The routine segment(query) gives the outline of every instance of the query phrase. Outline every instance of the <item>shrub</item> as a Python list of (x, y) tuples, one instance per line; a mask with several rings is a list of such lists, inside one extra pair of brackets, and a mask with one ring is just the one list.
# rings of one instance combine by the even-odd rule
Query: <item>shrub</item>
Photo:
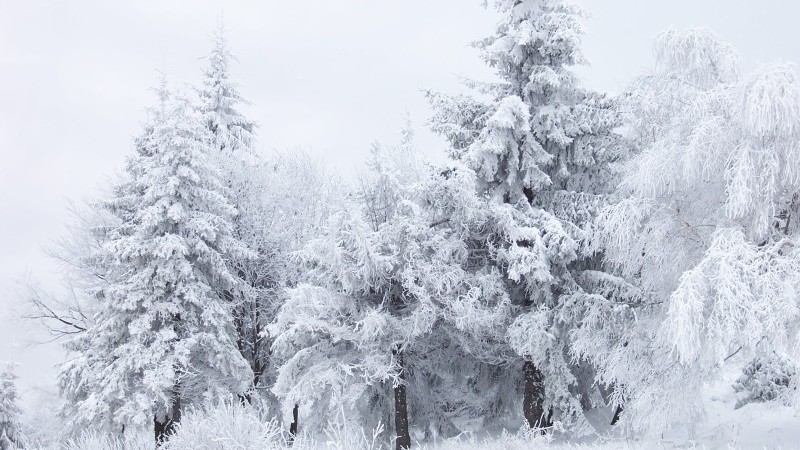
[(756, 356), (752, 361), (745, 366), (742, 373), (732, 386), (737, 393), (743, 394), (743, 397), (739, 398), (735, 406), (737, 409), (749, 403), (771, 401), (783, 396), (789, 390), (792, 380), (797, 372), (796, 366), (789, 360), (773, 352), (768, 354)]
[(162, 449), (167, 450), (182, 450), (186, 449), (201, 450), (263, 450), (285, 448), (285, 442), (280, 426), (273, 420), (264, 419), (265, 415), (261, 414), (252, 407), (235, 402), (221, 404), (201, 409), (189, 410), (183, 415), (174, 435), (172, 435)]

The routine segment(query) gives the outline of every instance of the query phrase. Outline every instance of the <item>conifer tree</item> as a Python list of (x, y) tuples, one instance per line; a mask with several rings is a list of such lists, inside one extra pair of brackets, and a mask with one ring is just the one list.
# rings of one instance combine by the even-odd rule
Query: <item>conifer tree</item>
[[(239, 92), (239, 86), (230, 78), (230, 64), (236, 60), (228, 48), (226, 32), (221, 24), (213, 34), (213, 48), (207, 57), (201, 86), (198, 90), (198, 110), (212, 138), (212, 160), (220, 168), (230, 201), (239, 213), (234, 220), (234, 233), (253, 253), (245, 258), (229, 258), (230, 268), (239, 281), (235, 287), (225, 291), (227, 300), (232, 303), (237, 337), (237, 347), (242, 355), (249, 363), (254, 375), (252, 389), (246, 396), (252, 402), (254, 392), (268, 393), (267, 386), (274, 370), (269, 363), (269, 339), (264, 334), (265, 327), (273, 320), (275, 310), (282, 301), (286, 274), (283, 251), (289, 251), (287, 242), (277, 242), (271, 230), (264, 230), (263, 224), (274, 221), (274, 205), (267, 204), (273, 189), (267, 184), (273, 176), (266, 163), (255, 152), (255, 124), (238, 109), (247, 103)], [(301, 220), (297, 228), (305, 226)]]
[[(579, 299), (591, 288), (597, 261), (580, 246), (597, 208), (604, 201), (602, 195), (613, 190), (612, 165), (624, 156), (613, 130), (619, 124), (611, 99), (583, 88), (572, 67), (584, 62), (580, 49), (582, 11), (571, 2), (564, 0), (499, 0), (494, 3), (504, 16), (494, 35), (476, 44), (486, 62), (496, 70), (500, 83), (469, 82), (484, 95), (473, 97), (429, 94), (435, 113), (431, 126), (450, 140), (452, 155), (476, 172), (479, 192), (498, 208), (509, 208), (508, 238), (490, 245), (507, 249), (494, 255), (490, 264), (505, 274), (508, 302), (505, 341), (523, 361), (520, 380), (524, 385), (523, 413), (530, 427), (549, 426), (551, 414), (578, 435), (590, 429), (583, 415), (584, 408), (601, 401), (590, 376), (582, 375), (585, 369), (571, 363), (570, 335), (583, 307)], [(487, 298), (486, 307), (496, 308), (503, 304)], [(514, 228), (524, 232), (510, 232)]]
[(128, 177), (107, 203), (107, 208), (120, 219), (120, 225), (112, 231), (101, 252), (107, 269), (103, 303), (92, 326), (72, 344), (78, 356), (61, 371), (61, 387), (74, 402), (74, 420), (115, 431), (154, 424), (157, 442), (169, 434), (186, 406), (245, 393), (253, 373), (236, 348), (230, 305), (222, 298), (223, 290), (237, 284), (226, 263), (226, 258), (246, 256), (247, 250), (233, 235), (232, 221), (237, 211), (228, 203), (218, 171), (209, 163), (210, 135), (186, 100), (178, 98), (163, 102), (161, 112), (146, 131), (144, 140), (125, 166)]

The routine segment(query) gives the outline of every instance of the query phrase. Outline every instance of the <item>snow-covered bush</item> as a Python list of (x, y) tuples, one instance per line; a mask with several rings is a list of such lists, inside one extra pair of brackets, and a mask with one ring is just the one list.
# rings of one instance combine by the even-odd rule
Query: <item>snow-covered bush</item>
[(381, 422), (368, 434), (367, 430), (348, 418), (345, 412), (342, 408), (336, 418), (330, 421), (324, 431), (324, 435), (320, 435), (315, 439), (308, 434), (304, 434), (298, 437), (291, 447), (297, 450), (314, 450), (318, 449), (339, 450), (376, 450), (388, 448), (388, 443), (385, 438), (384, 427)]
[(797, 367), (790, 360), (775, 353), (760, 354), (755, 357), (745, 366), (741, 375), (733, 385), (734, 391), (744, 395), (736, 402), (736, 408), (755, 402), (765, 402), (774, 400), (784, 396), (790, 389), (794, 378), (797, 372)]
[(425, 444), (420, 447), (425, 450), (454, 450), (471, 449), (494, 450), (522, 450), (526, 449), (550, 447), (554, 444), (552, 435), (539, 433), (537, 430), (532, 431), (529, 427), (524, 427), (516, 433), (510, 433), (504, 430), (499, 436), (479, 438), (472, 434), (462, 435), (434, 444)]
[(264, 412), (256, 410), (254, 407), (236, 402), (229, 402), (190, 410), (185, 413), (173, 434), (162, 448), (164, 450), (263, 450), (285, 448), (285, 441), (280, 427), (274, 420), (267, 420)]
[[(54, 445), (46, 448), (46, 450), (155, 450), (155, 443), (150, 435), (127, 436), (123, 438), (114, 437), (104, 433), (96, 431), (82, 433), (79, 437), (70, 440), (60, 445)], [(40, 449), (45, 450), (45, 448)]]

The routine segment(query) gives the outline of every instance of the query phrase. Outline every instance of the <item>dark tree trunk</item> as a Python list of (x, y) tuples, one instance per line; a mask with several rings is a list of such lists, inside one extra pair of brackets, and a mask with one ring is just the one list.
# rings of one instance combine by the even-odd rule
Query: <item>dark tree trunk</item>
[(610, 423), (610, 425), (616, 425), (618, 422), (623, 411), (623, 409), (622, 405), (617, 405), (612, 419)]
[(400, 370), (400, 383), (394, 387), (394, 396), (396, 443), (396, 450), (406, 450), (411, 448), (411, 440), (409, 432), (406, 391), (404, 372), (404, 357), (399, 345), (393, 352), (397, 359)]
[(261, 320), (258, 307), (254, 308), (253, 326), (251, 331), (252, 361), (252, 368), (254, 376), (253, 383), (254, 389), (257, 390), (260, 385), (262, 376), (265, 369), (265, 362), (261, 359), (263, 358), (260, 351), (261, 341), (261, 336), (259, 336), (259, 330), (261, 327)]
[(181, 401), (180, 396), (177, 392), (174, 396), (170, 412), (162, 421), (156, 416), (154, 419), (154, 428), (156, 445), (161, 446), (169, 437), (174, 432), (176, 425), (180, 422), (181, 416)]
[(530, 361), (525, 361), (523, 368), (525, 382), (523, 398), (523, 410), (524, 416), (530, 428), (535, 429), (547, 428), (551, 426), (551, 410), (545, 411), (544, 406), (544, 382), (543, 375), (539, 369)]
[(290, 425), (289, 432), (290, 433), (289, 438), (289, 442), (290, 446), (293, 443), (298, 431), (298, 425), (299, 405), (295, 403), (292, 414), (294, 419)]

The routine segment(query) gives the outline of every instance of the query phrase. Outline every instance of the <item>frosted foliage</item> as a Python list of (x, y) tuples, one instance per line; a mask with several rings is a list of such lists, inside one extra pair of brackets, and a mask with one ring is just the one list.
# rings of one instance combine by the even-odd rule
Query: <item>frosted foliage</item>
[(437, 289), (446, 289), (450, 275), (446, 264), (454, 251), (443, 238), (442, 232), (430, 226), (430, 220), (413, 200), (415, 166), (399, 156), (411, 157), (410, 149), (400, 146), (395, 156), (380, 147), (374, 148), (371, 175), (364, 183), (358, 203), (333, 215), (317, 237), (310, 240), (296, 256), (307, 272), (307, 281), (292, 289), (274, 324), (270, 326), (270, 334), (274, 336), (273, 353), (285, 361), (280, 369), (274, 390), (282, 400), (284, 417), (289, 415), (295, 403), (301, 406), (301, 414), (309, 429), (323, 430), (325, 420), (342, 407), (369, 429), (378, 425), (376, 421), (389, 422), (392, 387), (402, 382), (399, 372), (411, 369), (400, 367), (394, 352), (403, 351), (408, 364), (413, 364), (417, 341), (430, 332), (438, 317), (435, 293)]
[[(525, 76), (519, 80), (527, 85), (531, 80), (527, 76), (535, 66), (572, 66), (585, 62), (580, 49), (583, 28), (580, 21), (583, 11), (574, 3), (561, 0), (530, 0), (524, 1), (500, 0), (495, 2), (498, 9), (506, 16), (497, 35), (482, 42), (480, 46), (484, 49), (484, 58), (508, 78), (517, 75)], [(557, 82), (559, 77), (555, 76), (549, 79)]]
[(495, 110), (487, 119), (486, 126), (477, 139), (470, 147), (468, 160), (482, 179), (490, 180), (498, 186), (491, 188), (501, 197), (512, 192), (521, 195), (519, 186), (539, 188), (550, 183), (549, 177), (537, 166), (549, 163), (553, 157), (544, 152), (539, 143), (535, 141), (530, 131), (530, 113), (527, 107), (518, 96), (510, 96), (500, 101)]
[(684, 273), (668, 302), (667, 311), (668, 342), (673, 342), (679, 360), (686, 364), (694, 363), (699, 359), (708, 364), (720, 362), (735, 344), (752, 347), (766, 336), (774, 343), (784, 345), (794, 340), (790, 326), (798, 318), (798, 307), (795, 296), (798, 281), (794, 275), (800, 268), (796, 249), (784, 247), (789, 243), (783, 240), (761, 248), (746, 241), (743, 234), (736, 231), (720, 230), (715, 236), (706, 254), (698, 265)]
[[(496, 380), (503, 379), (503, 386), (518, 386), (520, 372), (506, 374), (498, 364), (515, 364), (516, 358), (504, 339), (512, 308), (499, 272), (483, 265), (490, 252), (512, 265), (521, 280), (528, 276), (530, 289), (541, 293), (542, 287), (532, 280), (554, 283), (547, 267), (541, 265), (541, 255), (571, 251), (569, 240), (559, 241), (555, 235), (544, 237), (536, 222), (507, 205), (493, 205), (497, 209), (486, 210), (485, 201), (476, 196), (475, 173), (456, 163), (441, 169), (415, 163), (415, 154), (406, 142), (397, 148), (374, 147), (368, 173), (352, 206), (332, 216), (325, 227), (296, 255), (307, 273), (307, 280), (291, 290), (269, 334), (275, 337), (272, 352), (283, 361), (274, 390), (283, 401), (284, 418), (299, 403), (301, 419), (312, 430), (321, 430), (326, 420), (344, 406), (347, 415), (368, 429), (391, 422), (392, 387), (401, 382), (406, 383), (412, 431), (421, 437), (452, 436), (464, 430), (464, 418), (491, 424), (509, 417), (517, 401), (517, 389), (501, 389)], [(527, 239), (534, 245), (513, 249), (507, 243), (496, 249), (486, 246)], [(404, 355), (404, 366), (400, 368), (396, 355), (398, 348)], [(558, 231), (558, 222), (548, 224)]]
[[(629, 328), (615, 344), (612, 331), (599, 322), (595, 324), (604, 344), (583, 344), (602, 366), (600, 376), (616, 384), (625, 400), (630, 425), (656, 432), (673, 425), (690, 423), (704, 415), (697, 390), (717, 377), (721, 366), (742, 364), (742, 358), (728, 359), (733, 353), (752, 354), (759, 342), (794, 356), (798, 312), (797, 291), (800, 286), (797, 240), (798, 184), (796, 164), (800, 142), (797, 132), (798, 81), (794, 67), (783, 63), (764, 67), (742, 81), (735, 75), (736, 57), (728, 45), (716, 43), (708, 32), (693, 30), (686, 32), (671, 32), (659, 37), (657, 71), (633, 83), (630, 97), (649, 100), (645, 106), (653, 115), (642, 121), (631, 120), (631, 135), (641, 151), (625, 170), (620, 194), (629, 198), (602, 208), (592, 241), (597, 251), (602, 251), (609, 267), (642, 290), (643, 297), (611, 302), (605, 311)], [(663, 408), (675, 413), (650, 419), (652, 396), (665, 400)], [(651, 361), (653, 370), (642, 371), (642, 357)], [(682, 391), (680, 403), (671, 397)]]
[[(70, 421), (76, 424), (88, 424), (117, 432), (124, 426), (137, 428), (151, 424), (154, 416), (163, 420), (177, 400), (185, 406), (198, 402), (228, 397), (245, 391), (252, 377), (249, 368), (237, 351), (233, 336), (231, 312), (223, 300), (219, 289), (236, 283), (225, 262), (226, 256), (247, 254), (247, 249), (232, 236), (232, 219), (237, 212), (226, 200), (218, 172), (208, 163), (209, 137), (199, 118), (184, 100), (178, 99), (166, 105), (165, 114), (154, 123), (148, 137), (150, 152), (136, 154), (128, 160), (127, 171), (130, 179), (107, 204), (110, 211), (120, 215), (121, 224), (112, 231), (101, 252), (108, 284), (103, 291), (102, 305), (91, 328), (68, 345), (76, 354), (62, 367), (59, 382), (67, 400)], [(120, 208), (120, 204), (135, 206)]]
[(742, 119), (747, 131), (751, 136), (769, 139), (779, 139), (783, 137), (797, 136), (800, 131), (800, 82), (797, 75), (796, 67), (792, 64), (782, 63), (766, 68), (747, 81), (742, 96)]
[(256, 393), (271, 397), (268, 388), (274, 382), (276, 366), (272, 361), (269, 348), (273, 337), (266, 332), (265, 327), (273, 321), (278, 310), (287, 297), (286, 288), (296, 285), (303, 275), (304, 270), (295, 260), (293, 253), (301, 249), (310, 238), (315, 237), (332, 211), (337, 209), (342, 197), (340, 190), (334, 187), (336, 180), (315, 164), (310, 158), (300, 155), (291, 157), (278, 155), (269, 160), (260, 161), (249, 168), (249, 182), (238, 185), (242, 187), (238, 199), (239, 214), (235, 220), (236, 234), (258, 256), (233, 259), (230, 263), (243, 282), (234, 291), (234, 312), (238, 338), (237, 344), (254, 371)]
[(530, 0), (521, 2), (497, 1), (504, 18), (494, 35), (476, 44), (488, 64), (496, 69), (502, 83), (470, 83), (485, 94), (479, 98), (449, 97), (436, 93), (428, 93), (435, 111), (431, 126), (450, 140), (454, 155), (465, 160), (485, 181), (487, 190), (502, 198), (507, 195), (512, 203), (524, 198), (523, 189), (539, 192), (563, 189), (596, 193), (607, 192), (611, 174), (603, 166), (619, 159), (623, 155), (611, 131), (619, 123), (609, 98), (583, 89), (571, 68), (584, 62), (580, 52), (580, 38), (583, 33), (580, 9), (568, 1)]
[(709, 31), (701, 29), (673, 30), (662, 33), (656, 37), (654, 50), (657, 57), (654, 69), (635, 80), (623, 96), (621, 109), (631, 138), (635, 141), (656, 145), (662, 136), (671, 130), (669, 121), (664, 121), (665, 117), (677, 118), (683, 116), (695, 118), (696, 114), (689, 113), (697, 106), (694, 100), (702, 93), (715, 94), (720, 86), (736, 83), (739, 79), (739, 55), (730, 45), (722, 43)]
[(737, 81), (739, 74), (739, 56), (733, 47), (729, 44), (720, 42), (711, 32), (703, 29), (696, 29), (688, 31), (672, 30), (662, 33), (655, 39), (656, 72), (673, 77), (702, 89), (712, 87), (720, 83), (729, 83)]
[(11, 450), (22, 444), (21, 417), (22, 411), (19, 409), (16, 383), (17, 376), (13, 373), (11, 364), (4, 364), (0, 366), (0, 450)]

